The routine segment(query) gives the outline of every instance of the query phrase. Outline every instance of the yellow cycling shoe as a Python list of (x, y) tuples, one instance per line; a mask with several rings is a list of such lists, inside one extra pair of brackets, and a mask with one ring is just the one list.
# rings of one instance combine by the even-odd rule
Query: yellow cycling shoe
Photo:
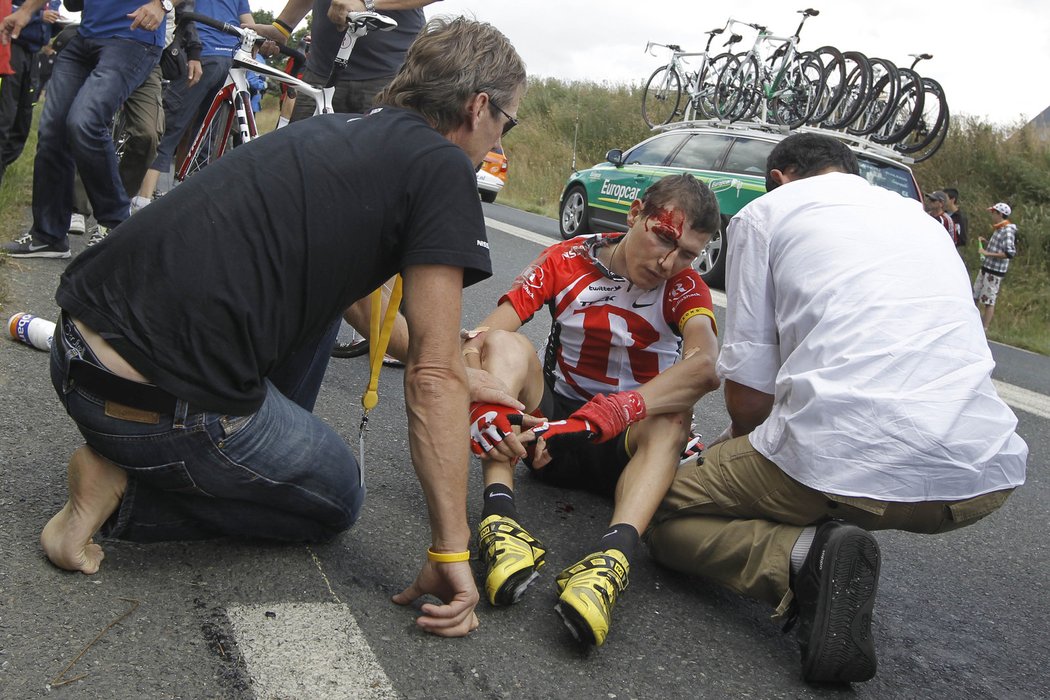
[(538, 575), (538, 571), (545, 563), (546, 548), (511, 518), (500, 515), (491, 515), (482, 521), (478, 529), (478, 546), (480, 558), (485, 567), (485, 590), (490, 603), (497, 606), (509, 605), (518, 601)]
[(556, 578), (556, 584), (559, 594), (559, 602), (555, 608), (577, 641), (598, 646), (604, 643), (610, 627), (612, 610), (619, 596), (628, 585), (629, 564), (624, 554), (618, 549), (610, 549), (605, 551), (592, 553), (577, 563), (563, 570)]

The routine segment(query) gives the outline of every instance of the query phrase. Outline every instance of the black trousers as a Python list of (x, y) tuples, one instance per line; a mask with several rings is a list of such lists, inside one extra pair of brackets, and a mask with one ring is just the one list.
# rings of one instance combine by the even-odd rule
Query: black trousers
[(33, 108), (31, 76), (34, 56), (28, 49), (16, 41), (10, 43), (10, 64), (13, 71), (12, 75), (4, 76), (0, 84), (0, 182), (6, 167), (18, 159), (22, 152), (31, 130)]

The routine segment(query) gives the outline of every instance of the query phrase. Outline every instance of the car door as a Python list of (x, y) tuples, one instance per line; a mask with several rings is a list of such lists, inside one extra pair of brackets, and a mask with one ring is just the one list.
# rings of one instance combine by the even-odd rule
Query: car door
[(654, 176), (662, 177), (664, 173), (662, 168), (686, 138), (685, 134), (673, 133), (658, 135), (639, 144), (626, 153), (620, 162), (601, 169), (598, 176), (588, 183), (589, 204), (592, 210), (591, 221), (596, 230), (626, 230), (626, 216), (633, 201), (643, 196)]

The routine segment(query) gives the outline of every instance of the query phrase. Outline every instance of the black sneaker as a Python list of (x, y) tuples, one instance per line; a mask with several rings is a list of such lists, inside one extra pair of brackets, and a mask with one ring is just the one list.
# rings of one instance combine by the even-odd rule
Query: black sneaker
[(69, 258), (71, 254), (68, 243), (43, 244), (34, 242), (31, 235), (27, 234), (12, 242), (4, 243), (0, 248), (9, 256), (15, 258)]
[(841, 522), (829, 522), (819, 526), (806, 559), (794, 580), (793, 588), (797, 604), (798, 632), (803, 680), (810, 682), (858, 682), (870, 680), (876, 673), (876, 656), (871, 630), (871, 620), (876, 595), (880, 565), (880, 556), (877, 540), (863, 528)]

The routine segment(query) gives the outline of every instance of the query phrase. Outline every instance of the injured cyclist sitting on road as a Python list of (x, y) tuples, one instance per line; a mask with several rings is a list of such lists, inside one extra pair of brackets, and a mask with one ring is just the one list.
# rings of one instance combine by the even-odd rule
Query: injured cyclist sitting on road
[[(512, 491), (515, 464), (523, 458), (533, 475), (550, 484), (593, 491), (616, 498), (609, 529), (590, 553), (557, 575), (558, 611), (577, 640), (601, 646), (608, 634), (612, 608), (626, 586), (632, 553), (670, 484), (690, 440), (691, 411), (698, 398), (720, 386), (715, 371), (718, 348), (710, 291), (691, 265), (720, 224), (717, 200), (708, 187), (688, 174), (661, 179), (630, 206), (627, 234), (596, 234), (549, 246), (519, 277), (480, 327), (469, 333), (463, 351), (467, 366), (480, 367), (503, 380), (533, 416), (495, 404), (471, 404), (471, 446), (482, 458), (485, 486), (482, 519), (478, 531), (479, 555), (485, 568), (485, 593), (493, 606), (516, 603), (545, 562), (546, 547), (522, 526)], [(528, 338), (516, 331), (543, 306), (549, 304), (554, 321), (542, 365)], [(513, 426), (525, 424), (518, 434)]]

